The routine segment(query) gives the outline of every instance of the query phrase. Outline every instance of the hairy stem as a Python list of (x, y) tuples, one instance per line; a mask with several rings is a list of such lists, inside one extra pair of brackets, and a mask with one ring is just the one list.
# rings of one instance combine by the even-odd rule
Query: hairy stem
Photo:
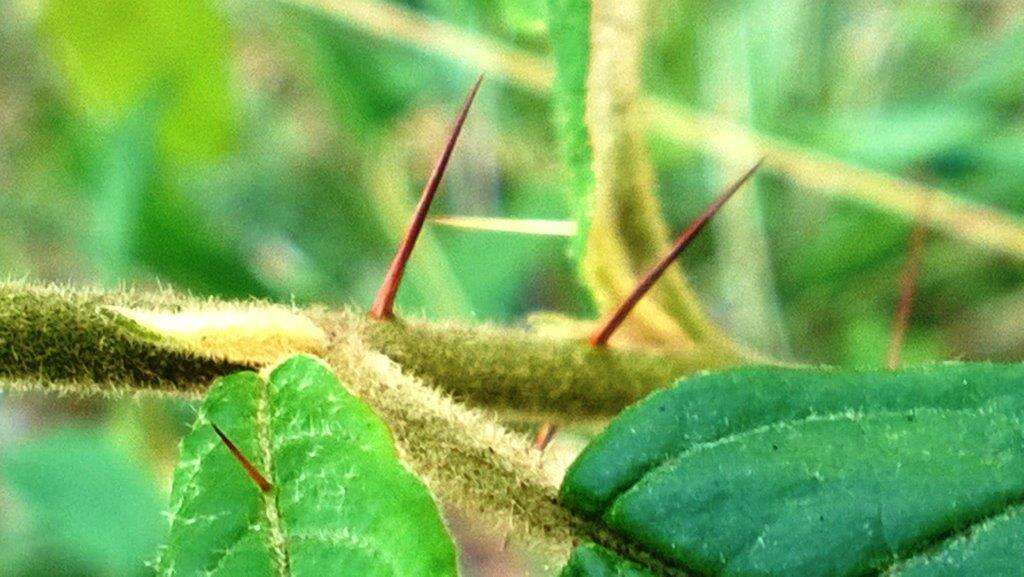
[[(286, 311), (274, 304), (200, 301), (172, 293), (104, 293), (10, 284), (0, 284), (0, 389), (21, 390), (29, 389), (94, 394), (154, 392), (195, 398), (201, 396), (212, 378), (243, 368), (261, 366), (264, 362), (244, 360), (245, 343), (230, 343), (232, 360), (224, 360), (221, 349), (204, 349), (204, 338), (187, 339), (188, 327), (176, 327), (174, 339), (161, 329), (177, 318), (202, 326), (203, 313), (218, 319), (218, 328), (259, 342), (260, 356), (266, 355), (266, 342), (278, 343), (280, 355), (315, 349), (334, 367), (342, 381), (388, 422), (404, 460), (442, 500), (483, 514), (497, 526), (506, 526), (529, 543), (562, 555), (580, 540), (594, 541), (668, 575), (680, 574), (599, 523), (580, 518), (558, 503), (557, 488), (546, 478), (528, 439), (507, 430), (488, 413), (460, 404), (449, 393), (475, 400), (486, 400), (490, 391), (500, 404), (524, 402), (537, 411), (546, 403), (562, 403), (563, 416), (600, 414), (631, 401), (655, 386), (667, 384), (676, 370), (698, 368), (697, 359), (666, 354), (591, 349), (585, 342), (540, 339), (525, 332), (493, 328), (472, 329), (417, 323), (372, 320), (352, 311)], [(322, 342), (312, 347), (306, 326), (282, 313), (312, 319), (322, 330)], [(244, 323), (274, 315), (288, 321), (247, 331)], [(230, 327), (230, 311), (237, 313), (238, 326)]]
[(352, 310), (290, 309), (267, 303), (231, 303), (195, 300), (175, 293), (107, 293), (36, 287), (14, 283), (0, 285), (0, 378), (17, 381), (28, 387), (87, 392), (127, 393), (136, 390), (154, 390), (182, 394), (199, 394), (213, 377), (244, 368), (260, 366), (280, 355), (298, 351), (321, 354), (331, 340), (325, 335), (358, 335), (367, 345), (401, 365), (403, 369), (461, 401), (505, 413), (559, 422), (607, 418), (656, 389), (666, 386), (680, 376), (709, 368), (726, 366), (732, 360), (704, 352), (647, 351), (616, 349), (594, 350), (581, 340), (541, 337), (523, 330), (488, 326), (474, 327), (416, 321), (378, 321)]

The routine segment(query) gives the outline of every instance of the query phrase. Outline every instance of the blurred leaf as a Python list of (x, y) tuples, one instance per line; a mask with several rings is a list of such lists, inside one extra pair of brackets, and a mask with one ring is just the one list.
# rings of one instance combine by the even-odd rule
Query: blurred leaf
[(204, 0), (183, 0), (172, 2), (157, 0), (47, 0), (44, 5), (41, 31), (58, 66), (67, 80), (70, 97), (91, 120), (102, 125), (117, 121), (147, 98), (161, 93), (167, 102), (160, 121), (160, 144), (171, 157), (188, 160), (214, 157), (224, 152), (233, 140), (235, 131), (229, 81), (229, 39), (225, 20)]
[(1022, 365), (947, 364), (897, 371), (855, 371), (753, 367), (685, 379), (629, 408), (586, 448), (566, 474), (561, 491), (562, 502), (581, 513), (598, 517), (641, 547), (680, 568), (703, 575), (750, 575), (844, 577), (863, 575), (967, 576), (1020, 575), (1024, 537), (1019, 531), (1019, 511), (1024, 504), (1024, 395), (1019, 385), (1024, 372)]
[(584, 121), (586, 85), (589, 54), (589, 44), (590, 0), (549, 0), (548, 8), (550, 33), (556, 72), (552, 92), (555, 123), (558, 129), (561, 150), (566, 167), (570, 201), (578, 226), (574, 252), (581, 253), (589, 233), (591, 204), (594, 186), (594, 175), (592, 167), (592, 154)]
[(15, 514), (5, 510), (4, 515), (19, 519), (17, 540), (8, 535), (0, 539), (0, 550), (20, 549), (20, 565), (3, 567), (5, 575), (30, 577), (35, 575), (117, 577), (149, 574), (144, 565), (155, 553), (165, 527), (155, 480), (147, 476), (142, 463), (128, 457), (99, 432), (86, 430), (65, 430), (9, 450), (0, 459), (0, 481), (14, 499)]
[[(845, 337), (846, 350), (842, 366), (867, 369), (883, 366), (885, 362), (885, 353), (892, 337), (891, 319), (885, 315), (876, 317), (867, 313), (854, 317), (846, 326), (847, 330)], [(902, 348), (901, 357), (903, 366), (911, 366), (940, 361), (948, 357), (942, 342), (935, 334), (921, 330), (910, 330), (906, 336), (906, 340)], [(911, 321), (912, 325), (915, 319), (912, 312)]]
[(538, 36), (546, 31), (546, 21), (545, 0), (500, 0), (499, 4), (504, 22), (508, 28), (517, 33), (527, 36)]
[(93, 154), (87, 156), (87, 177), (91, 180), (90, 193), (94, 211), (93, 226), (87, 249), (103, 283), (110, 285), (131, 277), (136, 254), (137, 228), (141, 202), (148, 187), (153, 186), (156, 173), (156, 157), (152, 106), (143, 106), (125, 115), (110, 131), (99, 137), (100, 142), (92, 148)]
[(917, 102), (883, 110), (839, 115), (831, 131), (838, 148), (845, 149), (847, 156), (860, 159), (869, 165), (897, 172), (905, 168), (930, 162), (940, 162), (950, 155), (967, 156), (976, 145), (979, 136), (991, 130), (992, 119), (982, 111), (974, 110), (957, 103), (929, 102)]
[(302, 49), (311, 63), (308, 71), (321, 88), (341, 128), (353, 132), (354, 143), (372, 150), (387, 128), (415, 101), (423, 86), (438, 86), (437, 67), (432, 58), (400, 46), (368, 42), (359, 34), (354, 34), (343, 22), (324, 11), (284, 2), (274, 3), (275, 14), (290, 34), (289, 39)]
[[(426, 487), (399, 462), (389, 429), (368, 407), (346, 390), (320, 359), (296, 355), (273, 369), (267, 380), (251, 372), (238, 373), (216, 381), (207, 395), (192, 432), (183, 439), (172, 491), (170, 538), (157, 566), (167, 575), (188, 577), (208, 575), (215, 567), (218, 575), (241, 577), (344, 574), (349, 575), (456, 576), (456, 552)], [(263, 494), (219, 439), (211, 424), (216, 424), (273, 486)]]

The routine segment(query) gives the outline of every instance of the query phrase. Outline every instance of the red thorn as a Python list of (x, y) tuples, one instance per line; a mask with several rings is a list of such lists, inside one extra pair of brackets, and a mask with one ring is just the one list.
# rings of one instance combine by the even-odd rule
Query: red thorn
[(541, 452), (543, 452), (553, 439), (557, 430), (557, 426), (550, 422), (545, 422), (541, 424), (536, 433), (533, 444), (533, 448)]
[(223, 432), (216, 424), (211, 423), (212, 427), (233, 456), (242, 466), (248, 475), (254, 482), (262, 492), (266, 493), (270, 491), (272, 487), (270, 483), (252, 464), (240, 451), (237, 447)]
[(445, 171), (447, 165), (465, 121), (472, 103), (483, 79), (482, 73), (470, 90), (458, 115), (441, 155), (438, 159), (425, 186), (411, 222), (369, 311), (369, 317), (382, 320), (392, 318), (394, 301), (407, 263), (423, 226), (428, 211)]
[(615, 311), (611, 313), (589, 337), (589, 343), (594, 347), (602, 347), (606, 345), (610, 337), (625, 319), (637, 303), (649, 290), (673, 261), (689, 244), (716, 213), (751, 176), (759, 169), (763, 162), (763, 157), (737, 180), (730, 185), (679, 235), (670, 251), (642, 277), (633, 290)]
[(887, 357), (887, 367), (891, 370), (898, 369), (900, 362), (901, 352), (909, 322), (915, 290), (919, 273), (926, 231), (922, 210), (908, 239), (907, 255), (902, 267), (900, 277), (900, 293), (896, 308), (894, 312), (891, 330), (891, 337)]

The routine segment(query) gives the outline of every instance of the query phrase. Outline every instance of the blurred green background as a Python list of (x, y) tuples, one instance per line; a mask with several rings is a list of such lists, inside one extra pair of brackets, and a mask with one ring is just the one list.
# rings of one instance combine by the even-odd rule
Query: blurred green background
[[(428, 53), (397, 39), (368, 34), (341, 15), (286, 3), (189, 0), (0, 0), (0, 274), (7, 277), (100, 286), (169, 284), (198, 294), (367, 307), (459, 103), (479, 70), (438, 54), (452, 38), (429, 38), (443, 48)], [(918, 180), (1016, 218), (1024, 215), (1024, 5), (1007, 1), (836, 2), (750, 1), (653, 3), (643, 79), (649, 94), (709, 112), (856, 165)], [(882, 365), (911, 223), (875, 207), (814, 194), (775, 174), (762, 174), (684, 256), (685, 267), (710, 314), (737, 340), (781, 358), (853, 366)], [(175, 442), (192, 412), (170, 401), (119, 402), (17, 398), (0, 399), (0, 575), (141, 575), (163, 531), (159, 515)], [(583, 318), (594, 313), (568, 254), (569, 239), (428, 226), (399, 296), (399, 310), (429, 317), (519, 323), (531, 312), (545, 309)], [(435, 214), (565, 219), (571, 215), (547, 97), (501, 78), (488, 78), (477, 100), (433, 210)], [(1024, 349), (1024, 258), (1000, 254), (959, 238), (929, 235), (904, 356), (906, 363), (963, 358), (1016, 360)], [(545, 0), (425, 0), (391, 4), (339, 1), (337, 5), (358, 6), (387, 28), (395, 6), (541, 57), (549, 53)], [(654, 136), (650, 145), (668, 223), (678, 229), (708, 201), (727, 175), (720, 160)], [(464, 518), (467, 575), (524, 574), (531, 562), (500, 551), (500, 536), (480, 537)]]

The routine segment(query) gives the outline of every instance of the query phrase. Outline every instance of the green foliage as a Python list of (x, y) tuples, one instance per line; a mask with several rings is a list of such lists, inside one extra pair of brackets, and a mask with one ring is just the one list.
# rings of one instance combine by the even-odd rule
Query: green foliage
[(185, 186), (185, 177), (209, 163), (222, 160), (234, 147), (238, 129), (232, 85), (229, 80), (230, 56), (227, 21), (207, 0), (189, 0), (181, 2), (102, 0), (83, 2), (56, 0), (45, 2), (39, 33), (56, 68), (62, 73), (64, 94), (81, 128), (74, 141), (82, 162), (79, 167), (86, 197), (96, 217), (87, 245), (101, 279), (110, 284), (136, 276), (138, 263), (144, 263), (170, 279), (209, 292), (238, 295), (266, 294), (269, 288), (252, 274), (231, 234), (209, 235), (202, 229), (207, 220), (199, 194)]
[(123, 118), (147, 98), (165, 99), (159, 120), (161, 145), (169, 155), (183, 159), (198, 159), (222, 154), (234, 138), (235, 124), (228, 76), (229, 60), (228, 30), (224, 20), (206, 0), (189, 0), (178, 2), (111, 0), (47, 0), (42, 20), (42, 33), (67, 83), (71, 99), (91, 120), (102, 126)]
[(909, 566), (959, 571), (962, 575), (986, 575), (984, 567), (1009, 566), (1021, 549), (1020, 537), (1010, 538), (1018, 504), (1024, 499), (1023, 396), (1019, 384), (1024, 374), (1021, 365), (948, 364), (897, 372), (860, 372), (802, 369), (746, 368), (684, 380), (625, 411), (588, 447), (569, 470), (562, 487), (562, 503), (579, 512), (594, 515), (654, 553), (686, 569), (709, 575), (817, 575), (834, 577), (868, 574), (915, 556), (932, 561), (912, 561)]
[[(237, 373), (217, 381), (206, 396), (192, 432), (183, 439), (172, 491), (170, 536), (157, 567), (165, 575), (196, 576), (214, 574), (228, 576), (320, 575), (331, 573), (367, 575), (453, 576), (457, 573), (455, 550), (427, 488), (399, 462), (388, 427), (365, 405), (349, 393), (320, 359), (297, 355), (274, 368), (266, 380), (252, 372)], [(270, 492), (262, 494), (216, 435), (212, 425), (216, 423), (272, 485)]]
[(593, 544), (583, 544), (574, 549), (566, 565), (560, 573), (560, 577), (654, 577), (655, 574), (638, 565), (622, 559), (612, 552)]
[[(0, 5), (0, 189), (0, 269), (15, 275), (111, 284), (129, 278), (150, 286), (163, 279), (200, 294), (296, 296), (299, 301), (368, 302), (407, 214), (405, 208), (435, 150), (430, 121), (441, 125), (474, 72), (446, 55), (485, 53), (493, 40), (555, 57), (555, 106), (570, 162), (568, 196), (583, 230), (631, 234), (613, 250), (592, 252), (623, 271), (615, 281), (627, 286), (658, 245), (632, 215), (590, 227), (594, 197), (593, 148), (584, 122), (593, 20), (585, 0), (549, 0), (551, 46), (536, 28), (540, 1), (364, 3), (377, 31), (371, 34), (324, 10), (201, 1), (48, 0)], [(1024, 35), (1017, 10), (1002, 4), (928, 3), (896, 7), (801, 1), (777, 3), (653, 3), (644, 19), (643, 91), (676, 106), (694, 106), (803, 148), (941, 187), (1016, 217), (1022, 212)], [(788, 179), (762, 178), (766, 231), (785, 320), (797, 359), (868, 365), (884, 347), (907, 229), (869, 201), (866, 208), (808, 194)], [(412, 324), (361, 331), (374, 355), (385, 353), (416, 377), (474, 403), (590, 416), (607, 413), (691, 368), (684, 360), (624, 351), (596, 357), (578, 343), (544, 341), (520, 332)], [(115, 391), (137, 385), (193, 394), (212, 376), (239, 368), (183, 355), (88, 299), (0, 293), (0, 379), (56, 387), (100, 383)], [(402, 305), (424, 315), (511, 321), (538, 307), (587, 312), (574, 292), (560, 242), (428, 229), (438, 248), (417, 253)], [(550, 152), (555, 148), (544, 97), (493, 74), (446, 181), (452, 193), (440, 197), (440, 213), (565, 218)], [(1017, 357), (1022, 350), (1021, 263), (963, 248), (959, 240), (930, 238), (905, 359)], [(646, 436), (609, 444), (608, 454), (640, 455), (613, 462), (585, 498), (596, 512), (619, 491), (688, 447), (775, 425), (745, 412), (744, 383), (718, 402), (711, 390), (678, 407), (694, 426), (680, 445), (665, 446), (662, 433), (632, 422)], [(1011, 573), (1004, 551), (1019, 544), (1020, 514), (1013, 511), (956, 534), (955, 543), (898, 566), (909, 575)], [(673, 227), (694, 215), (718, 180), (721, 165), (676, 140), (649, 142), (661, 198)], [(787, 423), (846, 409), (850, 398), (829, 392), (816, 399), (754, 387), (754, 410)], [(716, 319), (731, 302), (711, 280), (726, 263), (708, 234), (685, 256), (689, 273)], [(489, 460), (486, 441), (460, 453), (462, 411), (429, 421), (451, 436), (416, 455), (421, 464), (448, 451), (447, 476)], [(1000, 395), (1014, 403), (1013, 379), (994, 367), (971, 400), (952, 392), (931, 410), (972, 411)], [(479, 37), (426, 33), (401, 18), (413, 4), (421, 13)], [(884, 391), (887, 376), (877, 373), (879, 403), (863, 403), (870, 418), (905, 408)], [(632, 322), (672, 328), (681, 309), (667, 306)], [(486, 488), (515, 515), (524, 508), (499, 490), (518, 467)], [(729, 148), (734, 134), (725, 130), (689, 142)], [(419, 423), (402, 432), (412, 446), (426, 429)], [(393, 410), (386, 418), (408, 425), (408, 416)], [(579, 552), (578, 563), (603, 556)]]
[[(16, 276), (112, 283), (128, 277), (147, 284), (162, 280), (203, 295), (296, 297), (300, 301), (369, 303), (398, 235), (380, 224), (386, 209), (368, 185), (392, 174), (391, 197), (408, 201), (418, 189), (453, 107), (478, 68), (452, 59), (461, 40), (444, 35), (403, 36), (391, 14), (419, 13), (478, 38), (557, 60), (556, 88), (571, 68), (580, 90), (589, 52), (576, 23), (589, 20), (586, 2), (565, 0), (552, 4), (547, 33), (523, 34), (509, 21), (539, 17), (537, 2), (383, 4), (359, 1), (380, 25), (372, 35), (344, 14), (306, 7), (303, 15), (282, 16), (289, 4), (48, 0), (38, 9), (17, 2), (0, 4), (0, 86), (4, 139), (0, 207), (0, 268)], [(1021, 51), (1024, 29), (1010, 11), (953, 4), (935, 10), (801, 1), (769, 4), (650, 3), (644, 29), (643, 94), (721, 115), (804, 148), (929, 183), (1016, 215), (1021, 212)], [(760, 178), (765, 228), (780, 304), (795, 358), (842, 365), (865, 356), (848, 350), (846, 335), (864, 317), (881, 326), (890, 316), (907, 229), (874, 209), (809, 194), (786, 179)], [(436, 213), (566, 218), (567, 188), (588, 178), (558, 178), (553, 151), (562, 143), (550, 126), (549, 100), (492, 74), (456, 156)], [(406, 309), (451, 319), (440, 291), (464, 294), (463, 318), (512, 321), (540, 307), (586, 314), (561, 240), (541, 240), (428, 228), (459, 286), (427, 283), (422, 272), (436, 267), (424, 255), (401, 298)], [(945, 343), (941, 352), (1012, 359), (1024, 348), (1019, 334), (996, 329), (1017, 319), (1022, 265), (936, 237), (929, 244), (911, 332)], [(673, 229), (693, 217), (721, 180), (721, 164), (695, 149), (656, 136), (649, 143), (662, 203)], [(690, 278), (715, 318), (735, 295), (714, 281), (724, 263), (714, 241), (715, 226), (684, 256)], [(379, 143), (398, 145), (408, 163), (382, 163)], [(973, 316), (991, 300), (999, 314)], [(582, 98), (575, 99), (576, 117), (582, 119)], [(966, 314), (977, 322), (962, 330)], [(442, 127), (424, 135), (432, 121)]]
[(0, 508), (0, 561), (5, 577), (28, 577), (43, 575), (62, 577), (89, 575), (100, 577), (134, 577), (148, 574), (143, 563), (151, 559), (162, 536), (161, 506), (155, 480), (145, 471), (144, 464), (128, 456), (105, 435), (95, 430), (67, 429), (6, 449), (0, 457), (0, 488), (9, 501)]
[(925, 577), (1020, 576), (1023, 571), (1020, 560), (1024, 558), (1024, 508), (1015, 505), (1005, 514), (979, 524), (951, 541), (896, 565), (887, 572), (886, 577)]
[(584, 120), (586, 85), (590, 51), (590, 0), (548, 0), (548, 15), (553, 57), (555, 65), (555, 77), (552, 93), (555, 120), (566, 171), (566, 179), (578, 228), (575, 240), (575, 252), (582, 253), (590, 227), (594, 182), (594, 173), (591, 165), (592, 153)]

